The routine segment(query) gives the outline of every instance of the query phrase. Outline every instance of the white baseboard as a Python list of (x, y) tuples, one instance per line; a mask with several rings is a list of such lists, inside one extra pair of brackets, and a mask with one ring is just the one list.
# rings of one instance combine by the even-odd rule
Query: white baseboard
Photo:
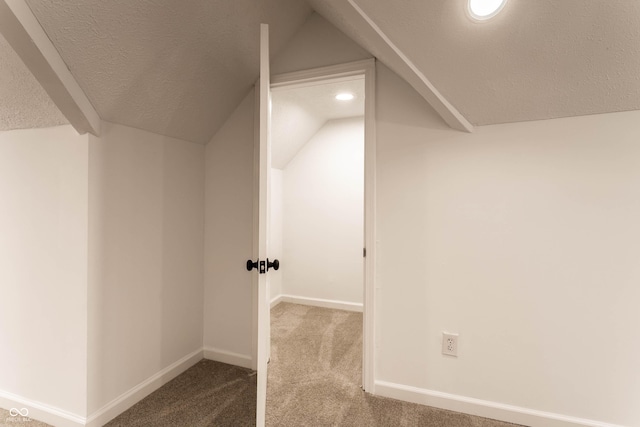
[(357, 312), (363, 312), (363, 303), (355, 303), (333, 300), (314, 298), (302, 297), (284, 294), (286, 295), (281, 295), (271, 300), (271, 306), (272, 308), (281, 302), (286, 302), (304, 305), (343, 310)]
[(270, 302), (270, 308), (274, 308), (276, 306), (281, 302), (282, 302), (282, 295), (278, 295), (277, 297), (273, 298)]
[[(121, 395), (86, 418), (47, 404), (35, 401), (4, 391), (0, 391), (0, 407), (8, 409), (15, 408), (21, 410), (25, 407), (28, 411), (28, 417), (58, 427), (98, 427), (105, 424), (186, 370), (203, 358), (203, 350), (199, 349), (177, 361)], [(14, 425), (9, 419), (7, 425)], [(0, 420), (0, 425), (4, 425), (4, 420)], [(15, 425), (21, 424), (15, 421)]]
[(375, 381), (375, 395), (392, 398), (449, 410), (532, 427), (578, 427), (623, 427), (623, 426), (547, 412), (456, 395), (383, 381)]
[(128, 409), (135, 404), (191, 367), (203, 358), (203, 350), (199, 349), (189, 354), (165, 368), (129, 390), (107, 404), (100, 409), (89, 416), (86, 423), (87, 427), (100, 427)]
[(242, 367), (251, 369), (252, 365), (252, 360), (251, 356), (236, 353), (215, 348), (211, 347), (204, 347), (204, 358), (220, 362)]
[[(0, 390), (0, 407), (10, 410), (15, 408), (21, 411), (25, 408), (28, 410), (28, 418), (39, 421), (59, 427), (81, 427), (86, 425), (86, 418), (59, 408), (36, 401), (25, 398), (15, 394)], [(28, 425), (28, 422), (17, 422), (10, 417), (6, 420), (0, 419), (0, 425), (17, 425)]]

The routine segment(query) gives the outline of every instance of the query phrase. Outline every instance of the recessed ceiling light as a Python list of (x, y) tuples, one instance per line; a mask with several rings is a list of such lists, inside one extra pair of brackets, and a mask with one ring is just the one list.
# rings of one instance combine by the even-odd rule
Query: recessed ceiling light
[(491, 18), (498, 14), (502, 9), (506, 3), (507, 0), (468, 0), (468, 10), (471, 17), (475, 20), (483, 21)]
[(335, 99), (342, 101), (347, 101), (352, 100), (354, 99), (354, 95), (351, 93), (340, 93), (335, 96)]

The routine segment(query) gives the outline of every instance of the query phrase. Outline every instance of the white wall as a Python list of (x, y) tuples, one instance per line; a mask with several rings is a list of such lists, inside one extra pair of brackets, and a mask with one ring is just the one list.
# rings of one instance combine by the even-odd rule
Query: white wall
[[(640, 267), (640, 146), (637, 141), (640, 112), (632, 112), (483, 127), (470, 134), (449, 130), (426, 103), (390, 70), (379, 64), (377, 87), (377, 176), (378, 284), (376, 328), (379, 333), (376, 380), (574, 417), (630, 426), (640, 424), (640, 371), (636, 368), (640, 355)], [(440, 355), (441, 331), (460, 332), (458, 359)]]
[[(205, 353), (207, 357), (247, 366), (251, 366), (253, 314), (252, 274), (246, 271), (244, 264), (252, 255), (253, 241), (253, 185), (254, 95), (252, 90), (206, 147), (206, 168), (205, 295), (204, 299), (205, 311), (204, 339)], [(289, 43), (271, 63), (272, 74), (288, 72), (308, 68), (354, 61), (370, 57), (370, 55), (317, 14), (313, 14)]]
[[(283, 260), (283, 223), (284, 219), (283, 214), (283, 171), (276, 168), (271, 168), (269, 201), (270, 205), (269, 211), (268, 248), (270, 259), (274, 259)], [(267, 277), (269, 281), (270, 297), (272, 301), (283, 293), (282, 288), (283, 266), (278, 270), (269, 270)]]
[[(252, 90), (206, 147), (205, 262), (204, 317), (204, 343), (207, 357), (250, 366), (252, 343), (252, 303), (253, 299), (252, 274), (245, 269), (245, 262), (252, 257), (253, 245), (253, 190), (254, 94)], [(232, 359), (224, 358), (232, 354)]]
[(364, 135), (364, 123), (362, 117), (329, 121), (313, 136), (287, 165), (283, 174), (283, 221), (282, 294), (298, 297), (361, 304), (363, 293), (363, 249)]
[[(377, 390), (383, 381), (405, 387), (405, 399), (429, 390), (557, 414), (625, 425), (640, 425), (636, 404), (640, 397), (640, 380), (635, 361), (640, 360), (639, 313), (636, 308), (639, 297), (637, 258), (640, 179), (636, 138), (639, 113), (634, 112), (485, 127), (470, 135), (450, 130), (413, 89), (382, 65), (377, 68), (377, 225), (378, 233), (377, 286)], [(240, 296), (250, 285), (250, 275), (242, 275), (242, 264), (251, 246), (252, 195), (219, 188), (217, 200), (209, 196), (207, 213), (209, 254), (224, 256), (227, 264), (208, 257), (207, 305), (217, 311), (206, 320), (209, 340), (250, 355), (251, 301)], [(253, 169), (253, 109), (230, 119), (239, 136), (218, 148), (207, 146), (207, 181), (214, 172), (230, 186), (250, 190), (247, 176)], [(460, 332), (460, 357), (451, 360), (440, 355), (440, 331)], [(273, 64), (274, 73), (322, 65), (308, 58), (305, 64)], [(469, 404), (456, 401), (459, 410), (469, 410)], [(223, 210), (213, 220), (209, 216), (214, 208)], [(445, 395), (439, 402), (444, 405), (450, 398)], [(236, 255), (224, 255), (225, 247)]]
[[(52, 408), (80, 416), (86, 415), (87, 329), (87, 301), (86, 280), (88, 188), (87, 178), (88, 158), (87, 136), (79, 136), (70, 125), (51, 128), (0, 132), (0, 368), (0, 400), (20, 397), (28, 400), (41, 402)], [(38, 414), (30, 406), (33, 417)]]
[(105, 405), (184, 357), (201, 350), (203, 325), (204, 177), (204, 146), (114, 124), (103, 123), (101, 138), (90, 137), (89, 162), (89, 413), (103, 409)]

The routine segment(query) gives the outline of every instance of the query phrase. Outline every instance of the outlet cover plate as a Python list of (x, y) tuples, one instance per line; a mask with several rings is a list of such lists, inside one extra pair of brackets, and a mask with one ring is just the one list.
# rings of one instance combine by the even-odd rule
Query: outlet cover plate
[(457, 357), (458, 355), (458, 341), (459, 335), (455, 333), (443, 332), (442, 341), (442, 354)]

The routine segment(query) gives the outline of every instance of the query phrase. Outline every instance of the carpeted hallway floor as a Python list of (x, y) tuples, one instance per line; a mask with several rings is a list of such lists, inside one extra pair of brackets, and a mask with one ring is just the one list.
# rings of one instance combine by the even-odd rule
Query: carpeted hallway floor
[[(255, 426), (256, 388), (256, 375), (251, 370), (208, 360), (202, 360), (195, 365), (105, 425), (109, 427), (221, 427), (225, 426), (236, 427)], [(33, 420), (29, 421), (18, 420), (6, 410), (0, 408), (0, 427), (52, 427), (47, 424)]]
[[(272, 310), (272, 342), (268, 384), (267, 411), (267, 427), (333, 426), (428, 427), (514, 427), (514, 425), (497, 421), (369, 395), (361, 391), (362, 314), (286, 303), (281, 303)], [(107, 427), (199, 427), (255, 426), (256, 375), (250, 370), (208, 360), (203, 360), (107, 424)], [(17, 426), (7, 410), (0, 409), (0, 427)], [(46, 424), (34, 421), (19, 424), (31, 427), (51, 427)]]
[(366, 426), (483, 427), (514, 427), (511, 424), (410, 403), (368, 395), (361, 390), (362, 325), (362, 314), (286, 303), (281, 303), (272, 309), (272, 342), (267, 395), (267, 427), (328, 426)]
[(256, 388), (256, 375), (250, 370), (208, 360), (203, 360), (150, 395), (110, 422), (104, 427), (182, 427), (255, 426)]

